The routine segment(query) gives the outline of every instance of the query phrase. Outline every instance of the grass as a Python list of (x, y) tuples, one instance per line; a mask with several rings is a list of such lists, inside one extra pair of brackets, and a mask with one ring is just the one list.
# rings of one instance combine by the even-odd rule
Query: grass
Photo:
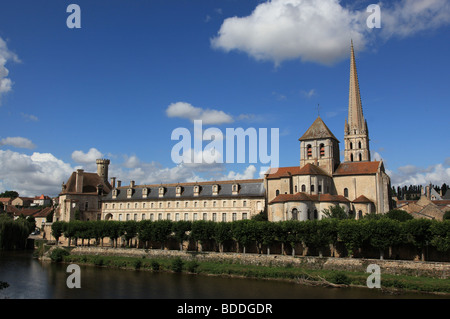
[[(212, 275), (221, 275), (252, 278), (286, 280), (296, 281), (313, 284), (323, 282), (328, 282), (336, 284), (352, 285), (357, 286), (366, 286), (366, 280), (370, 274), (363, 272), (341, 271), (309, 269), (288, 264), (285, 266), (268, 266), (251, 265), (220, 261), (200, 261), (195, 258), (188, 259), (181, 262), (177, 258), (163, 257), (152, 258), (92, 255), (71, 255), (62, 257), (64, 262), (84, 264), (89, 264), (99, 266), (137, 270), (176, 272), (192, 273)], [(381, 274), (381, 284), (382, 288), (393, 288), (412, 291), (429, 292), (450, 293), (450, 279), (442, 279), (427, 277), (421, 277), (402, 275), (397, 275)]]

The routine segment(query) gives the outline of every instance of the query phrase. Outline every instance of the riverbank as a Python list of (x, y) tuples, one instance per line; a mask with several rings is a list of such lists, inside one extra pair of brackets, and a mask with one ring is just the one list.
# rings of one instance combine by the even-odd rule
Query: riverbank
[[(342, 258), (296, 257), (289, 256), (227, 253), (205, 253), (151, 249), (83, 247), (67, 248), (69, 255), (64, 257), (63, 261), (69, 263), (86, 264), (100, 266), (139, 270), (183, 272), (206, 275), (214, 275), (279, 280), (292, 281), (306, 285), (316, 285), (336, 287), (345, 287), (349, 286), (366, 287), (366, 282), (369, 275), (366, 271), (368, 265), (373, 264), (380, 266), (381, 274), (381, 288), (392, 293), (411, 291), (446, 294), (450, 296), (449, 263), (437, 263), (364, 259)], [(42, 259), (49, 259), (51, 249)]]

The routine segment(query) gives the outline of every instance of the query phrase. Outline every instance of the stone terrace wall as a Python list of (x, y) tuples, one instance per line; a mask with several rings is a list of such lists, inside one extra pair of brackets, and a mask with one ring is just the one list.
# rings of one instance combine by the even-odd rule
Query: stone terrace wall
[(312, 257), (308, 256), (304, 257), (279, 255), (245, 254), (239, 253), (191, 252), (171, 250), (147, 249), (91, 247), (77, 247), (71, 250), (71, 253), (81, 255), (85, 254), (111, 256), (143, 257), (147, 258), (166, 257), (172, 258), (179, 257), (185, 260), (191, 259), (195, 257), (199, 261), (217, 261), (231, 263), (239, 263), (245, 265), (280, 266), (284, 266), (288, 265), (305, 267), (311, 269), (343, 270), (365, 272), (369, 264), (375, 264), (379, 265), (381, 269), (381, 273), (392, 274), (435, 277), (444, 279), (448, 279), (450, 274), (450, 263), (442, 262), (432, 262), (410, 261), (367, 259), (352, 258)]

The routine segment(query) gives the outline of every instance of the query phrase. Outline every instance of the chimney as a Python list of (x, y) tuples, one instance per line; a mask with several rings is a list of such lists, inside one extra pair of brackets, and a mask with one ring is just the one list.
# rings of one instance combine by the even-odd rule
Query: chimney
[(119, 179), (117, 182), (117, 188), (121, 187), (121, 182)]
[(112, 187), (113, 190), (115, 188), (116, 178), (116, 177), (111, 177), (111, 183), (110, 183)]
[(130, 181), (130, 188), (133, 188), (135, 185), (135, 181)]
[(76, 173), (76, 187), (75, 191), (78, 193), (82, 193), (83, 187), (83, 176), (84, 170), (82, 169), (78, 169)]

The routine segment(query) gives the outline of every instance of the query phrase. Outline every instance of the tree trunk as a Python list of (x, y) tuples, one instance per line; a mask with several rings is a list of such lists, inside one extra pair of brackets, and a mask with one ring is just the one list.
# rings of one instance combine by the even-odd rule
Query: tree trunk
[(270, 248), (268, 245), (267, 250), (267, 255), (270, 255)]
[(384, 258), (384, 249), (380, 249), (380, 260), (383, 260)]

